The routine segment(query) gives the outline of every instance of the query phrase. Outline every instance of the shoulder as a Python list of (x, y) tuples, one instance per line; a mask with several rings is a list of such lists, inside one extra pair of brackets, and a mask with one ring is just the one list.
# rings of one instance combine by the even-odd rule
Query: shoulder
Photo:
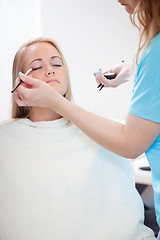
[(148, 50), (147, 48), (148, 52), (147, 50), (148, 53), (158, 55), (159, 52), (160, 54), (160, 46), (159, 48), (160, 44), (160, 33), (158, 34), (153, 38), (148, 46)]
[(5, 120), (1, 122), (0, 123), (0, 132), (2, 132), (4, 130), (8, 130), (14, 128), (16, 126), (18, 126), (16, 125), (20, 122), (19, 121), (18, 119), (7, 119), (9, 120)]
[(0, 128), (4, 127), (11, 124), (16, 120), (14, 119), (6, 119), (8, 120), (4, 120), (0, 122)]
[(154, 38), (153, 38), (143, 55), (139, 63), (135, 77), (134, 82), (133, 93), (129, 108), (129, 112), (133, 114), (142, 118), (154, 121), (159, 123), (160, 121), (159, 113), (160, 105), (160, 67), (160, 34), (159, 34)]
[(153, 38), (149, 45), (143, 54), (138, 65), (137, 72), (135, 78), (137, 81), (139, 76), (139, 80), (141, 80), (144, 78), (149, 80), (149, 84), (155, 82), (159, 84), (160, 84), (159, 78), (160, 76), (160, 46), (160, 33), (154, 38)]
[(150, 47), (157, 48), (157, 50), (159, 50), (160, 38), (160, 33), (158, 33), (152, 40), (150, 44)]
[(156, 66), (157, 64), (157, 67), (159, 62), (160, 62), (160, 33), (156, 35), (151, 41), (144, 53), (142, 57), (142, 61), (146, 60), (144, 59), (151, 60), (147, 62), (151, 64), (155, 63), (153, 64)]

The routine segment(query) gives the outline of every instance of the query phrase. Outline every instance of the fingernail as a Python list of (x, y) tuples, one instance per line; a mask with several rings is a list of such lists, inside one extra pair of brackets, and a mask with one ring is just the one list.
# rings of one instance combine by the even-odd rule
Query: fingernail
[(99, 73), (101, 69), (99, 67)]
[(93, 72), (94, 76), (96, 76), (95, 72), (94, 74)]
[(19, 75), (21, 76), (25, 75), (21, 72), (19, 72)]

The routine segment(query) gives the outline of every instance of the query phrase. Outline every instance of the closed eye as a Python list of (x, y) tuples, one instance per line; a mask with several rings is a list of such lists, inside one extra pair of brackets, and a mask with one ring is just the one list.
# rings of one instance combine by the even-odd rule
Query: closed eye
[(60, 64), (54, 64), (53, 66), (59, 67), (63, 66)]
[(43, 68), (41, 67), (36, 67), (31, 69), (34, 70), (32, 71), (37, 70)]

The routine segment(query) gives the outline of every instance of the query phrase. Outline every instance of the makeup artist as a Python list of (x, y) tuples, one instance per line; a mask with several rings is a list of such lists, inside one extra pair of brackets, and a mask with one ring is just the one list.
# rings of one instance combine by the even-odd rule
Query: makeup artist
[[(160, 141), (160, 0), (118, 0), (121, 4), (130, 15), (133, 25), (135, 25), (135, 18), (137, 17), (139, 24), (139, 32), (140, 36), (137, 54), (137, 60), (138, 64), (134, 82), (133, 93), (129, 108), (127, 117), (124, 125), (118, 122), (95, 115), (70, 102), (53, 89), (49, 89), (39, 81), (25, 76), (21, 79), (34, 87), (31, 90), (21, 86), (17, 90), (21, 99), (17, 97), (17, 104), (20, 106), (29, 106), (36, 105), (49, 107), (72, 122), (76, 125), (91, 138), (96, 142), (112, 152), (127, 158), (135, 158), (145, 152), (151, 168), (157, 221), (160, 227)], [(124, 79), (122, 73), (124, 64), (120, 63), (119, 69), (111, 69), (115, 71), (119, 77), (119, 81)], [(101, 71), (96, 77), (98, 84), (107, 85)]]
[[(130, 161), (111, 152), (97, 144), (73, 124), (64, 118), (53, 108), (52, 104), (55, 100), (63, 105), (63, 101), (71, 104), (72, 96), (68, 70), (65, 60), (57, 44), (51, 39), (40, 38), (23, 45), (15, 55), (13, 66), (13, 86), (12, 119), (0, 125), (0, 240), (9, 240), (70, 240), (74, 239), (79, 240), (117, 240), (151, 240), (155, 239), (153, 231), (144, 225), (144, 210), (142, 201), (135, 187), (133, 169)], [(32, 94), (35, 104), (23, 106), (24, 89), (31, 91), (24, 97), (29, 100)], [(51, 103), (50, 107), (42, 103), (44, 99)], [(21, 79), (25, 80), (16, 88)], [(33, 89), (32, 80), (35, 84)], [(34, 92), (39, 93), (36, 97)], [(40, 108), (36, 102), (40, 103)]]

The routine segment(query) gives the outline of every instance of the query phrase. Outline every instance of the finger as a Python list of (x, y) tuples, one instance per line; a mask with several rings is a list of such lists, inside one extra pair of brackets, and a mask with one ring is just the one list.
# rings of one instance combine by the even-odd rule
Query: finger
[(21, 86), (25, 86), (23, 87), (28, 88), (30, 89), (34, 87), (33, 86), (25, 82), (22, 82)]
[(33, 89), (36, 89), (32, 87), (28, 87), (29, 85), (25, 83), (20, 84), (22, 85), (18, 85), (20, 86), (16, 89), (18, 94), (22, 99), (26, 100), (28, 95), (30, 94)]
[(18, 76), (15, 81), (14, 86), (11, 92), (14, 92), (17, 86), (20, 82), (20, 78)]
[(100, 82), (98, 78), (98, 72), (95, 72), (94, 75), (96, 81), (99, 86)]
[(103, 70), (99, 69), (98, 73), (97, 71), (96, 79), (98, 84), (102, 83), (101, 80), (101, 71)]
[(116, 87), (117, 85), (116, 84), (116, 80), (114, 79), (110, 80), (106, 80), (105, 88), (106, 87)]
[(97, 85), (99, 86), (101, 84), (99, 80), (96, 78)]
[(104, 73), (104, 74), (110, 72), (115, 72), (113, 67), (109, 69), (107, 69)]
[(98, 88), (100, 84), (101, 86), (101, 81), (98, 76), (96, 78), (97, 86)]
[(31, 77), (30, 76), (22, 75), (24, 76), (19, 75), (20, 79), (25, 83), (33, 87), (37, 87), (38, 85), (39, 80)]
[(15, 102), (16, 102), (18, 106), (26, 106), (22, 99), (16, 91), (15, 96)]
[(20, 77), (18, 76), (15, 81), (15, 85), (17, 85), (20, 81)]
[(106, 78), (105, 76), (104, 78), (104, 75), (102, 71), (100, 71), (99, 76), (99, 77), (101, 84), (105, 86), (106, 88), (108, 84), (106, 83), (108, 82)]

